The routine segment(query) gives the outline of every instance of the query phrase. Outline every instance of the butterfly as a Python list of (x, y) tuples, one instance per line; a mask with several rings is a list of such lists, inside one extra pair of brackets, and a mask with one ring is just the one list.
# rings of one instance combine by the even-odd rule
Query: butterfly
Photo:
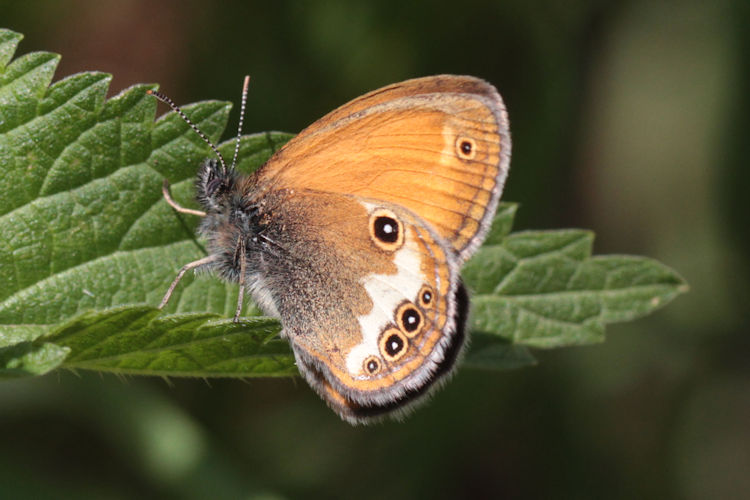
[[(389, 416), (401, 416), (451, 375), (466, 344), (469, 296), (460, 276), (460, 267), (478, 249), (489, 229), (509, 170), (511, 143), (507, 113), (499, 93), (491, 84), (471, 76), (437, 75), (395, 83), (356, 98), (310, 125), (273, 155), (266, 164), (249, 176), (235, 170), (242, 119), (232, 166), (228, 167), (216, 148), (165, 95), (147, 91), (175, 109), (213, 149), (217, 156), (201, 164), (196, 179), (197, 199), (203, 210), (183, 209), (172, 200), (165, 180), (164, 197), (176, 210), (202, 216), (198, 232), (207, 241), (207, 256), (182, 267), (159, 307), (165, 306), (183, 275), (191, 269), (208, 269), (224, 280), (240, 283), (235, 321), (239, 320), (246, 292), (267, 314), (281, 319), (281, 336), (289, 341), (299, 370), (310, 385), (342, 419), (357, 425)], [(249, 78), (245, 78), (241, 112), (243, 116)]]

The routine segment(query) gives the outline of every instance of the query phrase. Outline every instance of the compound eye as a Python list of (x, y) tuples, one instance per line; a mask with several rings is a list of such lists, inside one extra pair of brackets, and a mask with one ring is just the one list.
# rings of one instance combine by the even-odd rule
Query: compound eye
[(222, 184), (221, 179), (217, 178), (211, 178), (206, 185), (206, 196), (213, 196)]

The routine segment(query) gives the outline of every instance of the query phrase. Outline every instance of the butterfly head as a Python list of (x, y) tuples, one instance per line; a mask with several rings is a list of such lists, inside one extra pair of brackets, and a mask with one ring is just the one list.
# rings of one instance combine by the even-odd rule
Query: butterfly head
[(199, 203), (201, 204), (208, 214), (215, 213), (221, 213), (230, 209), (231, 202), (237, 187), (237, 180), (238, 176), (236, 172), (233, 168), (225, 169), (221, 163), (215, 159), (208, 159), (200, 167), (196, 180), (196, 196)]

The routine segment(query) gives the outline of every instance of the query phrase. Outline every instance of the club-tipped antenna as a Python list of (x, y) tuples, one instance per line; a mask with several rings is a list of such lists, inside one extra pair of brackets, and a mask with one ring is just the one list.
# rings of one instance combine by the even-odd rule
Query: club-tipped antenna
[(246, 107), (248, 91), (250, 76), (246, 75), (244, 79), (242, 91), (241, 104), (240, 114), (238, 128), (236, 143), (233, 157), (231, 165), (232, 170), (236, 166), (236, 162), (238, 158), (240, 148), (240, 144), (242, 129)]
[(155, 97), (165, 103), (185, 121), (210, 147), (216, 155), (217, 155), (222, 166), (222, 171), (226, 174), (227, 168), (223, 157), (216, 146), (211, 141), (184, 113), (169, 97), (157, 91), (149, 89), (146, 93)]

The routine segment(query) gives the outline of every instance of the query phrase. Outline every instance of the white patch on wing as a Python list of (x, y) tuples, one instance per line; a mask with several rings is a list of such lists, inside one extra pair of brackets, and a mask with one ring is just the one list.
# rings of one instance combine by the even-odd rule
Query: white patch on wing
[(396, 274), (371, 274), (360, 279), (374, 305), (369, 313), (358, 317), (363, 340), (360, 344), (353, 347), (346, 357), (346, 363), (349, 373), (355, 376), (360, 374), (365, 359), (372, 354), (381, 357), (378, 346), (378, 337), (386, 325), (394, 322), (394, 313), (398, 305), (406, 299), (413, 301), (425, 281), (421, 274), (421, 261), (419, 253), (408, 247), (412, 242), (407, 227), (404, 244), (394, 255), (394, 263), (398, 269)]

